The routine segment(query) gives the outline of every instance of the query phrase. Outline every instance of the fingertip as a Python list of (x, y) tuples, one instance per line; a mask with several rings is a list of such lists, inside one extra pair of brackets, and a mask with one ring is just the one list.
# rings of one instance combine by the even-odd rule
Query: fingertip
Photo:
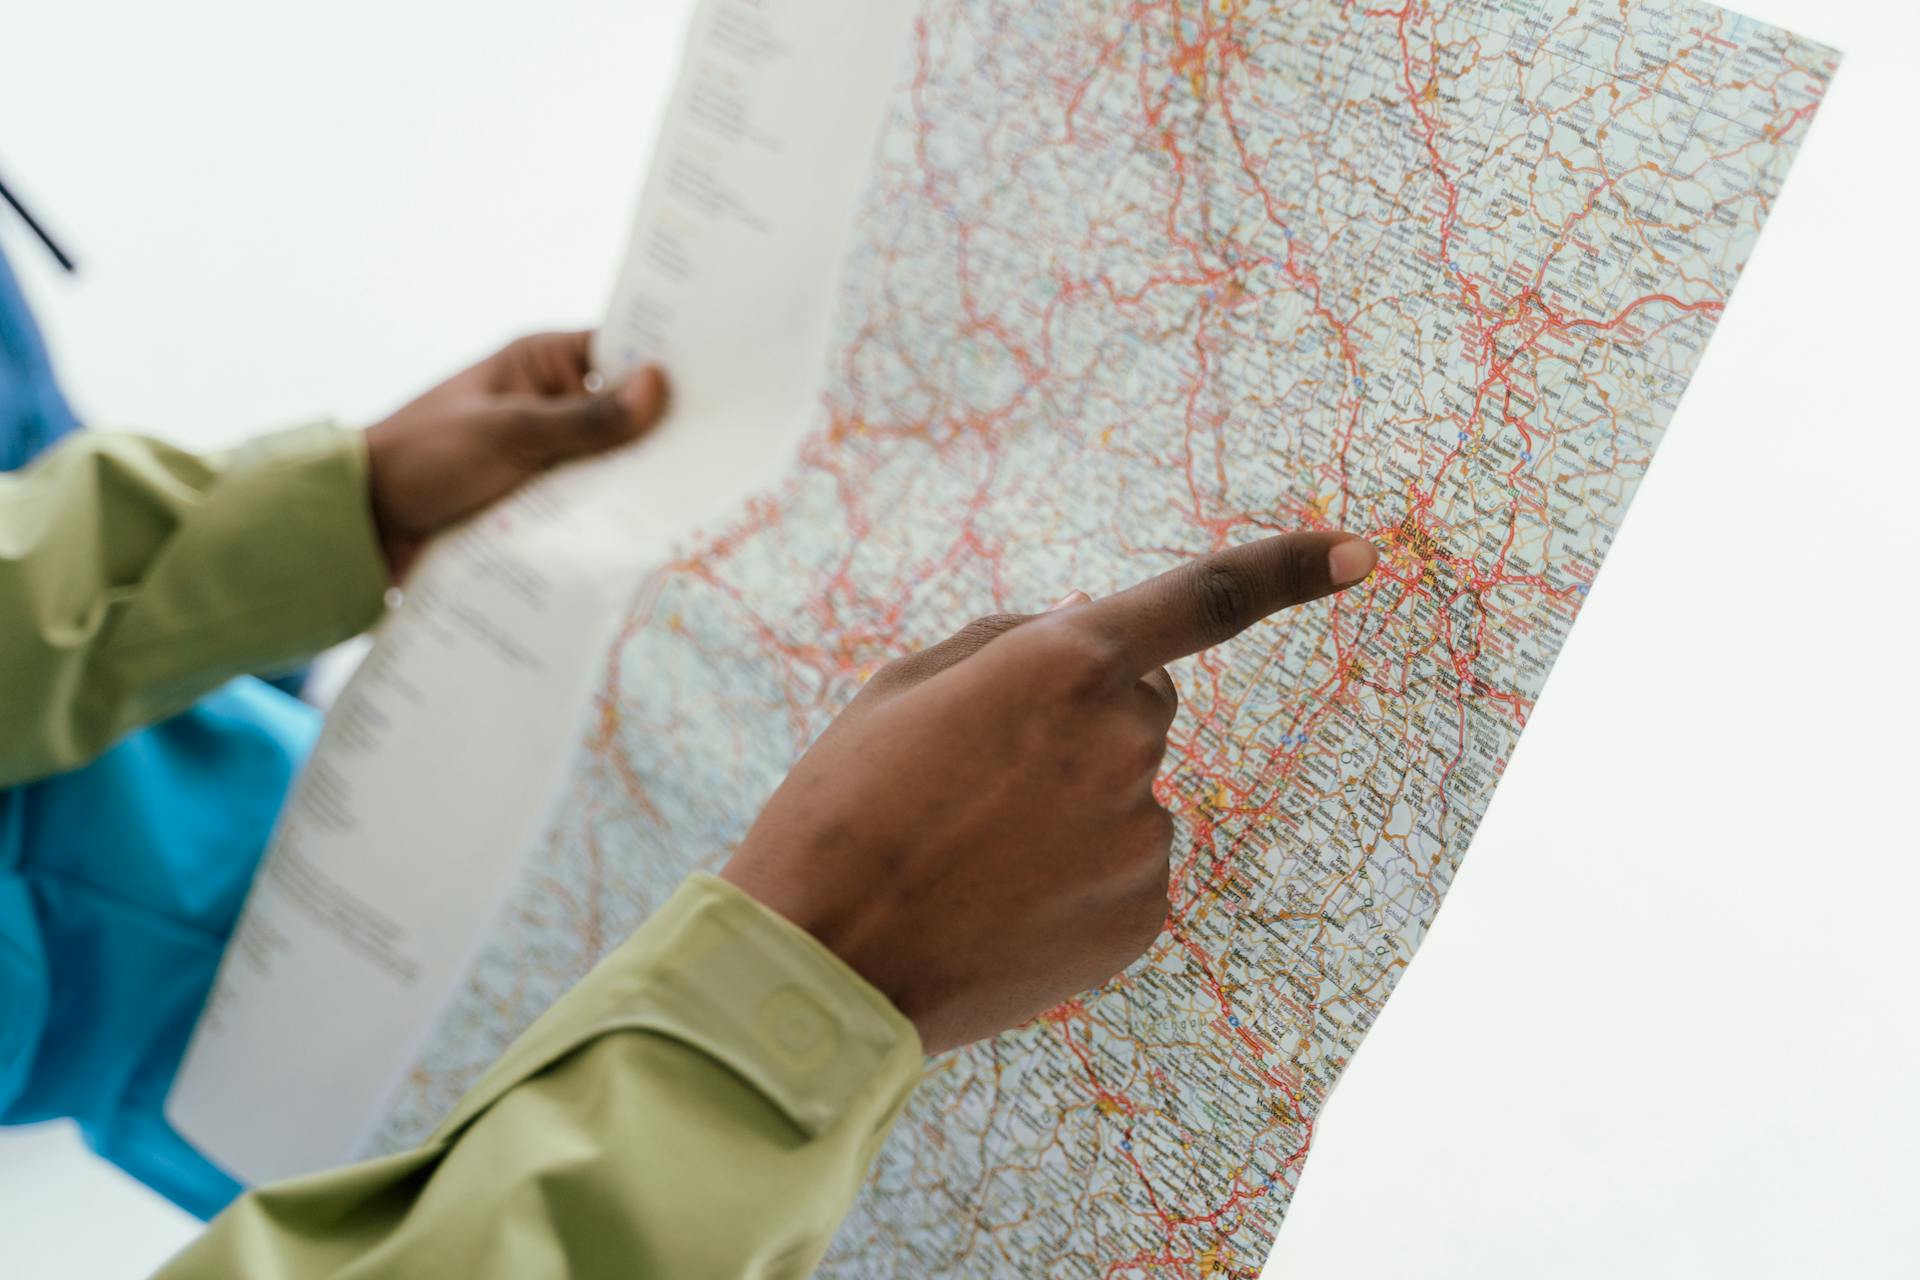
[(1337, 543), (1328, 552), (1329, 575), (1336, 588), (1344, 588), (1354, 585), (1368, 577), (1378, 563), (1379, 553), (1371, 543), (1355, 536)]
[(1088, 603), (1091, 598), (1086, 592), (1077, 589), (1070, 592), (1048, 608), (1045, 612), (1053, 612), (1074, 605)]

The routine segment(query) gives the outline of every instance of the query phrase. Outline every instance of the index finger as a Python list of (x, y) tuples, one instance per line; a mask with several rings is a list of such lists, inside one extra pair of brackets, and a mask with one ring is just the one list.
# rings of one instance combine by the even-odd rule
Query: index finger
[(1067, 615), (1073, 625), (1095, 628), (1117, 646), (1129, 675), (1136, 675), (1221, 643), (1277, 611), (1329, 595), (1369, 576), (1379, 553), (1364, 539), (1342, 532), (1302, 532), (1272, 537), (1199, 557), (1126, 590), (1082, 606)]

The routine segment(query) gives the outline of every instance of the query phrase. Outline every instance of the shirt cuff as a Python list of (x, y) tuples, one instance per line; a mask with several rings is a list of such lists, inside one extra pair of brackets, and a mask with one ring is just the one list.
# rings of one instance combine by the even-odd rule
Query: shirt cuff
[(381, 616), (390, 579), (372, 517), (368, 493), (366, 448), (362, 432), (331, 424), (315, 424), (260, 436), (214, 460), (219, 475), (194, 514), (162, 550), (151, 579), (169, 586), (127, 616), (112, 640), (116, 659), (135, 686), (161, 689), (213, 669), (268, 671), (293, 664), (363, 631)]
[(876, 1133), (889, 1124), (919, 1078), (925, 1056), (916, 1030), (891, 1002), (809, 934), (718, 877), (696, 873), (649, 920), (519, 1038), (463, 1100), (433, 1139), (446, 1142), (511, 1088), (600, 1036), (626, 1031), (663, 1035), (695, 1048), (748, 1083), (809, 1138), (845, 1123)]

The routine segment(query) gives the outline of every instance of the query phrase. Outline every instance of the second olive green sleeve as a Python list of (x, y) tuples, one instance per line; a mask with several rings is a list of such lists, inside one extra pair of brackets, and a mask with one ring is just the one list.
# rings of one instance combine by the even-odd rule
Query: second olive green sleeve
[(79, 765), (134, 727), (171, 715), (232, 676), (290, 665), (362, 630), (380, 615), (388, 579), (368, 507), (364, 442), (358, 431), (318, 425), (261, 437), (227, 453), (201, 456), (138, 436), (79, 432), (23, 471), (0, 477), (0, 787)]
[(698, 875), (514, 1044), (425, 1146), (410, 1152), (255, 1190), (235, 1203), (161, 1273), (163, 1280), (440, 1280), (795, 1280), (812, 1272), (923, 1067), (921, 1045), (912, 1024), (817, 941), (721, 880)]

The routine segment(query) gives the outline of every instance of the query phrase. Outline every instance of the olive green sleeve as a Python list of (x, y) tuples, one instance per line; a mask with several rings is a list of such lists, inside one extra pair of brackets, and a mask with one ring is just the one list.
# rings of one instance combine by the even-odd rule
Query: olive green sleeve
[(290, 665), (366, 628), (380, 614), (388, 579), (368, 507), (364, 442), (359, 431), (315, 425), (261, 437), (229, 452), (204, 457), (136, 436), (81, 431), (22, 472), (0, 475), (0, 726), (0, 786), (75, 767), (133, 728), (171, 715), (232, 676)]
[(773, 1280), (810, 1274), (922, 1069), (921, 1045), (910, 1022), (817, 941), (722, 880), (695, 875), (636, 933), (514, 1043), (427, 1144), (416, 1150), (259, 1189), (241, 1198), (159, 1274), (167, 1280), (384, 1280), (391, 1277), (460, 1280)]

